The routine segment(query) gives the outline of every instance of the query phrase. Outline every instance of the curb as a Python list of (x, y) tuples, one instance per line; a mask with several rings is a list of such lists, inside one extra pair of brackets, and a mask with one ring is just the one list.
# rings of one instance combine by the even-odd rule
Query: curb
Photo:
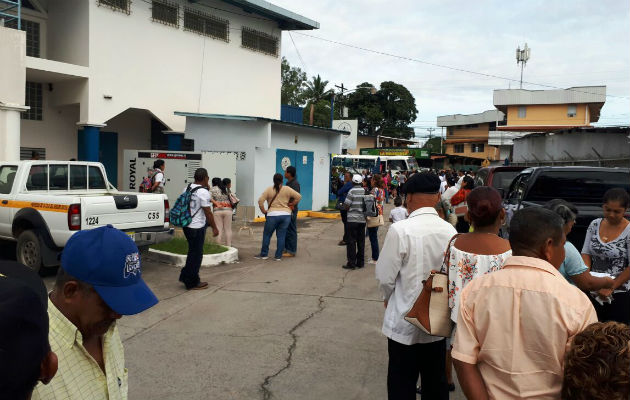
[[(309, 218), (333, 219), (341, 219), (340, 212), (331, 212), (309, 211), (298, 211), (298, 219)], [(259, 217), (254, 218), (253, 222), (256, 223), (265, 222), (265, 216)]]
[[(208, 254), (203, 256), (201, 267), (210, 267), (222, 264), (234, 263), (238, 261), (238, 249), (232, 247), (228, 247), (228, 250), (224, 252), (216, 254)], [(177, 267), (183, 267), (185, 264), (187, 256), (153, 249), (149, 249), (150, 258), (157, 261), (173, 265)]]

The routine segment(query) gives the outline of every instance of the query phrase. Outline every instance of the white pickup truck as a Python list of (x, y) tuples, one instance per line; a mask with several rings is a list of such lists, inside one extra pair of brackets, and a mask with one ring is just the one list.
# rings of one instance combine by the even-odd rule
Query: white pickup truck
[(51, 161), (38, 161), (0, 162), (0, 239), (17, 240), (16, 255), (18, 261), (36, 270), (43, 267), (59, 265), (59, 255), (69, 238), (77, 231), (111, 225), (127, 233), (142, 250), (152, 244), (170, 240), (173, 235), (173, 229), (169, 227), (169, 203), (166, 195), (160, 194), (119, 192), (108, 182), (103, 165), (97, 162)]

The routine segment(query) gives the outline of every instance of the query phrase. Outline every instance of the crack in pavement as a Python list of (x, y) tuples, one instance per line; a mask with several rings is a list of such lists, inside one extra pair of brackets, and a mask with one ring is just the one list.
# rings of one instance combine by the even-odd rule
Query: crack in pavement
[(345, 271), (338, 288), (326, 295), (322, 295), (318, 297), (318, 309), (309, 314), (295, 325), (288, 333), (291, 337), (292, 341), (287, 350), (287, 356), (285, 359), (285, 365), (274, 374), (266, 376), (261, 386), (262, 396), (263, 394), (263, 400), (269, 400), (273, 398), (273, 393), (270, 389), (271, 381), (292, 366), (292, 360), (294, 352), (297, 347), (298, 336), (296, 331), (314, 317), (324, 311), (325, 307), (325, 298), (328, 297), (333, 296), (344, 288), (346, 278), (350, 271)]

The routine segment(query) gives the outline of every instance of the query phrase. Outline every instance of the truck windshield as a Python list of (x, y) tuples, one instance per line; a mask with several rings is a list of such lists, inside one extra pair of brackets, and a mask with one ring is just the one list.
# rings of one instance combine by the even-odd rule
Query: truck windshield
[(545, 201), (558, 198), (577, 203), (601, 203), (604, 194), (608, 189), (615, 188), (622, 188), (630, 192), (630, 181), (628, 172), (621, 171), (617, 172), (603, 171), (546, 171), (538, 176), (528, 195), (528, 200), (537, 201)]
[(509, 188), (511, 184), (514, 179), (521, 171), (516, 170), (514, 171), (495, 171), (493, 175), (492, 182), (492, 186), (497, 189), (505, 189)]

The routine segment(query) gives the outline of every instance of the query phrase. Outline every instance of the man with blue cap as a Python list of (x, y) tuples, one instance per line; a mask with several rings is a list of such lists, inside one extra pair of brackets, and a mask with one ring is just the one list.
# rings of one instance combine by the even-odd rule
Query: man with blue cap
[(62, 253), (61, 263), (54, 287), (49, 296), (48, 312), (50, 321), (50, 343), (59, 360), (59, 369), (57, 374), (47, 386), (37, 385), (32, 399), (93, 399), (126, 400), (128, 395), (127, 371), (125, 367), (124, 350), (115, 321), (123, 316), (137, 314), (155, 305), (158, 300), (142, 279), (139, 250), (127, 234), (109, 226), (78, 232), (69, 239)]

